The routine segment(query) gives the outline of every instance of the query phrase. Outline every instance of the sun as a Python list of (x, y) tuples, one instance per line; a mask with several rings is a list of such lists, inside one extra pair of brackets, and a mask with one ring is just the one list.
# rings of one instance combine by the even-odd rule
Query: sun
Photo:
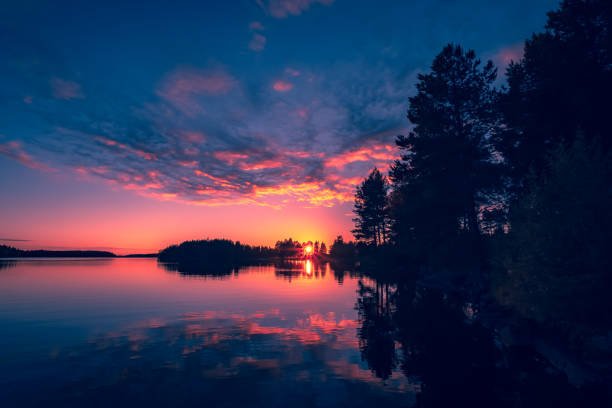
[(309, 245), (304, 248), (306, 249), (304, 249), (306, 254), (311, 254), (313, 250), (312, 246), (310, 245)]

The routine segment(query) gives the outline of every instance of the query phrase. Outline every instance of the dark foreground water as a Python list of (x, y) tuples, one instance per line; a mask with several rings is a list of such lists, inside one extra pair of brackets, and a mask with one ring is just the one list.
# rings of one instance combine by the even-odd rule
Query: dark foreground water
[(503, 350), (492, 334), (474, 321), (475, 310), (469, 303), (455, 303), (445, 295), (416, 289), (409, 284), (396, 285), (386, 284), (306, 262), (269, 266), (249, 267), (212, 274), (179, 272), (152, 259), (33, 259), (0, 262), (0, 407), (54, 406), (110, 407), (124, 406), (363, 407), (506, 406), (510, 407), (567, 405), (597, 400), (599, 391), (571, 388), (563, 374), (555, 371), (545, 360), (527, 350)]

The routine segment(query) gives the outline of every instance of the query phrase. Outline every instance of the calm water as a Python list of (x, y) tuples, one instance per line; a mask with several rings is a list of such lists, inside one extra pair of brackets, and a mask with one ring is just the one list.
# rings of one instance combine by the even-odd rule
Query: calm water
[(503, 354), (490, 333), (470, 320), (475, 311), (467, 304), (452, 304), (447, 297), (419, 291), (409, 284), (390, 285), (305, 262), (272, 266), (248, 267), (211, 275), (179, 272), (152, 259), (35, 259), (0, 262), (0, 407), (50, 406), (294, 406), (368, 406), (546, 406), (584, 396), (570, 391), (563, 376), (552, 373), (548, 364), (524, 351), (518, 355)]
[(153, 259), (41, 260), (4, 261), (0, 274), (0, 398), (13, 407), (40, 403), (61, 405), (146, 403), (160, 406), (200, 401), (200, 405), (285, 406), (335, 406), (345, 401), (365, 406), (374, 401), (410, 403), (415, 385), (399, 373), (383, 381), (375, 376), (362, 360), (357, 336), (358, 314), (355, 308), (359, 279), (334, 274), (329, 267), (319, 267), (308, 262), (278, 266), (248, 267), (220, 276), (185, 275), (168, 269)]

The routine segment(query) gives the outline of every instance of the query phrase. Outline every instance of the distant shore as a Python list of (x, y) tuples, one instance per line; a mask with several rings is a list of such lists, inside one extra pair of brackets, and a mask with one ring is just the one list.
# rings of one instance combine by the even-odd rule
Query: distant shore
[(82, 250), (45, 250), (41, 249), (33, 250), (24, 250), (4, 245), (0, 245), (0, 258), (64, 258), (68, 257), (73, 258), (135, 258), (140, 257), (155, 258), (159, 255), (157, 253), (147, 254), (138, 254), (118, 255), (108, 251)]

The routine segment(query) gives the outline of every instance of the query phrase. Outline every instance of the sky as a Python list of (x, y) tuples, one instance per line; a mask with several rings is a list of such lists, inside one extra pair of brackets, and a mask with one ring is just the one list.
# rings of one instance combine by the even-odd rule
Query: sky
[(188, 239), (222, 237), (252, 244), (273, 245), (277, 239), (320, 240), (330, 243), (337, 234), (350, 239), (353, 194), (356, 186), (374, 166), (386, 171), (398, 154), (393, 139), (411, 128), (405, 114), (419, 74), (425, 72), (444, 45), (453, 42), (476, 51), (482, 60), (492, 59), (502, 75), (508, 63), (521, 57), (523, 41), (545, 25), (546, 12), (558, 7), (558, 1), (423, 0), (385, 1), (338, 0), (251, 0), (182, 2), (66, 1), (24, 1), (2, 6), (0, 27), (0, 243), (21, 248), (104, 249), (118, 253), (151, 252)]

